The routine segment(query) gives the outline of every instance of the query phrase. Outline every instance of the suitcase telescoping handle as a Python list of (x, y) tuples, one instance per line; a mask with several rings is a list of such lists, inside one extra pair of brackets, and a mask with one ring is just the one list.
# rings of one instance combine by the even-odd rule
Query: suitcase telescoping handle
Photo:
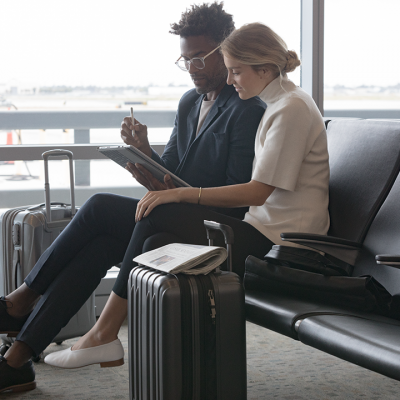
[(216, 236), (216, 231), (219, 231), (223, 233), (227, 249), (228, 254), (227, 263), (228, 271), (232, 272), (232, 245), (234, 242), (234, 234), (233, 230), (230, 226), (212, 221), (204, 220), (204, 224), (207, 232), (207, 238), (211, 247)]
[(51, 222), (51, 213), (50, 190), (49, 180), (48, 165), (48, 161), (49, 157), (67, 156), (69, 160), (70, 184), (71, 208), (71, 218), (76, 214), (75, 205), (74, 179), (73, 170), (73, 154), (70, 150), (53, 149), (55, 150), (50, 150), (43, 153), (42, 156), (44, 160), (45, 178), (45, 205), (47, 218), (47, 222)]

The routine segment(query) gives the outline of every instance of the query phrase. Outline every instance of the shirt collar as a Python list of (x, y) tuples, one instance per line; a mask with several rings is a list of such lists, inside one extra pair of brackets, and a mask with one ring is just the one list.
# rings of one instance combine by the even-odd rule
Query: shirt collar
[(295, 86), (286, 76), (282, 76), (282, 80), (279, 75), (278, 77), (268, 84), (258, 96), (267, 104), (275, 102), (281, 98), (283, 94), (285, 94), (288, 90), (292, 89), (292, 85)]
[[(225, 84), (225, 85), (219, 94), (216, 99), (216, 106), (219, 107), (223, 107), (230, 97), (236, 93), (235, 88), (231, 85)], [(199, 95), (195, 103), (199, 106), (199, 103), (203, 102), (205, 95)]]

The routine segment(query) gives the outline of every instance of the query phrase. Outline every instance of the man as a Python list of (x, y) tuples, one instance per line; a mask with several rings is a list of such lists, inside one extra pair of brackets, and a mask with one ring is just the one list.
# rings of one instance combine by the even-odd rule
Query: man
[[(88, 200), (63, 232), (43, 254), (21, 286), (16, 290), (0, 300), (0, 333), (19, 332), (15, 342), (5, 355), (0, 357), (0, 392), (10, 389), (20, 391), (33, 389), (36, 385), (33, 367), (29, 359), (34, 355), (38, 356), (90, 296), (110, 267), (123, 260), (118, 278), (105, 308), (95, 326), (73, 346), (71, 352), (79, 362), (74, 367), (88, 365), (87, 355), (91, 357), (90, 364), (98, 362), (98, 346), (117, 341), (118, 332), (127, 312), (127, 281), (129, 273), (133, 266), (130, 241), (135, 225), (135, 212), (138, 199), (108, 194), (97, 194)], [(204, 187), (228, 185), (250, 181), (254, 150), (254, 139), (258, 125), (266, 105), (257, 98), (241, 101), (234, 89), (226, 84), (227, 72), (217, 48), (225, 35), (234, 29), (232, 17), (222, 10), (222, 4), (214, 3), (209, 5), (194, 6), (183, 14), (180, 23), (172, 25), (172, 32), (181, 36), (181, 56), (177, 64), (189, 72), (196, 87), (181, 98), (171, 138), (162, 156), (158, 156), (149, 145), (146, 126), (136, 123), (133, 137), (130, 118), (124, 120), (120, 134), (126, 143), (132, 144), (193, 186)], [(162, 190), (173, 186), (166, 175), (164, 184), (157, 181), (149, 172), (130, 164), (129, 169), (139, 182), (151, 190)], [(165, 236), (144, 245), (143, 249), (150, 249), (175, 240)], [(119, 342), (116, 347), (118, 354), (123, 356), (123, 349)], [(235, 216), (242, 218), (243, 210), (235, 209)], [(68, 360), (63, 366), (69, 368)]]
[[(197, 187), (215, 187), (248, 182), (251, 177), (252, 164), (254, 157), (254, 139), (259, 122), (265, 110), (265, 104), (258, 98), (253, 98), (246, 101), (241, 101), (233, 86), (226, 85), (227, 72), (222, 56), (219, 52), (219, 45), (226, 36), (235, 29), (232, 16), (224, 11), (221, 4), (215, 3), (211, 4), (195, 5), (183, 13), (180, 21), (171, 25), (171, 34), (180, 35), (181, 55), (176, 64), (183, 70), (189, 72), (196, 88), (183, 95), (180, 101), (171, 137), (161, 158), (150, 146), (147, 136), (147, 127), (138, 123), (133, 128), (130, 117), (125, 118), (121, 128), (121, 136), (125, 143), (136, 147), (191, 185)], [(128, 168), (137, 181), (150, 190), (160, 190), (173, 187), (172, 182), (166, 177), (167, 181), (163, 184), (142, 168), (129, 164)], [(242, 219), (248, 208), (238, 209), (218, 209), (218, 211)], [(136, 131), (132, 137), (132, 129)]]

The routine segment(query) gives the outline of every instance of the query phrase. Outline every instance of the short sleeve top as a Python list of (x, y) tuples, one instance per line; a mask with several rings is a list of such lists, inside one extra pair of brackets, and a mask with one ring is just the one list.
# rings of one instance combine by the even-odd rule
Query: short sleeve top
[(256, 136), (255, 147), (255, 158), (253, 164), (252, 179), (276, 187), (273, 192), (262, 206), (251, 206), (244, 219), (276, 244), (295, 245), (288, 242), (283, 243), (280, 238), (281, 232), (299, 232), (319, 234), (326, 234), (329, 227), (328, 203), (329, 169), (326, 131), (323, 119), (314, 101), (308, 94), (285, 77), (278, 77), (268, 85), (259, 96), (268, 106), (260, 122)]

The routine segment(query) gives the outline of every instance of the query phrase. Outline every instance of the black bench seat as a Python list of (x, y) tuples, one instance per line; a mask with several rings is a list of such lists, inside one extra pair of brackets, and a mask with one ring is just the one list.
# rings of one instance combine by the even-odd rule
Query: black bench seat
[(303, 320), (298, 328), (298, 337), (301, 342), (305, 344), (350, 362), (394, 379), (400, 380), (400, 322), (387, 319), (387, 321), (379, 321), (352, 316), (342, 315), (320, 315), (310, 317)]
[[(328, 144), (330, 152), (331, 179), (330, 186), (330, 207), (331, 227), (328, 235), (357, 242), (360, 246), (351, 276), (356, 277), (367, 275), (373, 276), (393, 296), (397, 296), (398, 310), (391, 310), (399, 315), (362, 311), (352, 304), (351, 298), (343, 304), (334, 304), (324, 298), (324, 281), (320, 294), (314, 297), (313, 287), (303, 296), (296, 292), (296, 282), (292, 281), (284, 290), (280, 287), (279, 276), (276, 282), (271, 281), (273, 267), (265, 261), (249, 257), (246, 263), (246, 272), (244, 280), (246, 297), (246, 316), (249, 321), (287, 336), (345, 360), (400, 381), (400, 270), (397, 264), (400, 258), (392, 256), (400, 253), (400, 180), (398, 176), (400, 163), (400, 121), (337, 120), (328, 124)], [(376, 264), (375, 255), (382, 255), (379, 262), (394, 262), (394, 266)]]
[(250, 290), (246, 290), (246, 319), (251, 322), (289, 337), (293, 339), (302, 341), (299, 337), (299, 330), (303, 323), (310, 318), (323, 315), (329, 316), (346, 316), (379, 322), (381, 323), (394, 325), (399, 328), (398, 335), (398, 341), (400, 345), (400, 321), (381, 315), (374, 313), (370, 313), (351, 308), (345, 308), (331, 304), (304, 299), (295, 296), (283, 295), (272, 291)]

